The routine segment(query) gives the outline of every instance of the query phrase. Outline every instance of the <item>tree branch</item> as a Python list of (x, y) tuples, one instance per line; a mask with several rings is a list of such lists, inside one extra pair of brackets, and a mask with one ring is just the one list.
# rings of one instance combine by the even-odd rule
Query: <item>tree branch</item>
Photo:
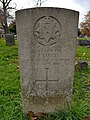
[(0, 1), (1, 2), (3, 3), (3, 1), (1, 0)]
[(9, 2), (5, 1), (8, 2), (6, 4), (6, 8), (12, 0), (7, 1)]
[(11, 7), (6, 8), (9, 9), (15, 9), (17, 8)]
[(44, 0), (40, 3), (43, 3), (47, 1), (48, 0)]

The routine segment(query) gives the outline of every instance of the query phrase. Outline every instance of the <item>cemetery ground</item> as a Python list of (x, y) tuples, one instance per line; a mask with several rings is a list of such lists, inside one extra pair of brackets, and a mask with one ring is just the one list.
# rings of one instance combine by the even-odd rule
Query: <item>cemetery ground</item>
[[(19, 68), (18, 57), (18, 53), (17, 40), (15, 46), (6, 46), (5, 40), (1, 40), (0, 38), (0, 120), (29, 120), (28, 116), (27, 118), (23, 116), (22, 115), (22, 107), (21, 103), (20, 86), (20, 77)], [(76, 66), (74, 79), (73, 86), (73, 92), (71, 108), (70, 110), (59, 110), (54, 112), (56, 113), (51, 113), (47, 114), (44, 118), (41, 118), (41, 120), (90, 120), (90, 48), (86, 46), (78, 46), (77, 48), (76, 57), (76, 61), (80, 60), (84, 60), (88, 62), (88, 68), (82, 70), (77, 67)]]
[(90, 40), (90, 36), (89, 38), (77, 38), (80, 40)]

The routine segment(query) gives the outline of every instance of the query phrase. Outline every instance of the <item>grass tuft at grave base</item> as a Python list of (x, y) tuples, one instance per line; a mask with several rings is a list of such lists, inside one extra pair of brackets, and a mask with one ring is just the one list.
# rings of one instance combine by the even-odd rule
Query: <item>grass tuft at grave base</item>
[[(20, 91), (20, 77), (19, 68), (18, 57), (18, 53), (17, 40), (15, 46), (6, 46), (5, 40), (1, 40), (0, 38), (0, 120), (29, 120), (29, 118), (24, 117), (22, 114), (22, 109)], [(52, 113), (46, 115), (45, 118), (41, 118), (40, 120), (90, 120), (90, 48), (78, 46), (77, 49), (76, 56), (76, 60), (84, 60), (88, 62), (88, 68), (84, 70), (82, 70), (76, 69), (75, 72), (73, 87), (72, 105), (70, 110), (59, 110)]]
[(86, 37), (88, 38), (78, 38), (78, 40), (90, 40), (90, 37)]

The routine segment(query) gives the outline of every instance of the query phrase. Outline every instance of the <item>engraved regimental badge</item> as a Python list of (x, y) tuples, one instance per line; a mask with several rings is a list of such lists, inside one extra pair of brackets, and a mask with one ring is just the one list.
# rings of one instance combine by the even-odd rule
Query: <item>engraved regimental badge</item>
[(61, 33), (61, 25), (57, 19), (51, 16), (45, 16), (40, 18), (36, 21), (36, 22), (34, 26), (34, 32), (33, 30), (34, 34), (35, 40), (40, 44), (44, 46), (51, 46), (55, 44), (59, 41)]

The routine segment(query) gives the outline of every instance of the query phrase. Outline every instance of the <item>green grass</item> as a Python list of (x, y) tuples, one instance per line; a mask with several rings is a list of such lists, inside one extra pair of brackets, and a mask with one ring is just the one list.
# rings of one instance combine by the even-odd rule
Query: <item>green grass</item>
[(0, 40), (0, 120), (11, 120), (13, 119), (18, 120), (16, 119), (20, 118), (21, 114), (21, 104), (20, 89), (20, 85), (19, 81), (20, 77), (18, 67), (19, 66), (18, 63), (18, 50), (17, 45), (12, 47), (10, 46), (6, 46), (5, 42), (4, 40)]
[(77, 38), (80, 40), (90, 40), (90, 37), (86, 38)]
[(88, 62), (90, 62), (90, 48), (87, 48), (87, 46), (82, 46), (84, 47), (78, 46), (77, 49), (76, 59), (79, 60), (84, 60)]
[[(24, 117), (22, 117), (22, 112), (20, 90), (20, 77), (19, 68), (18, 57), (18, 53), (17, 40), (15, 46), (6, 46), (5, 42), (4, 40), (0, 40), (0, 120), (28, 120), (28, 118)], [(78, 61), (79, 59), (87, 61), (89, 64), (87, 69), (81, 71), (77, 69), (75, 71), (74, 83), (72, 101), (72, 105), (70, 110), (62, 110), (56, 111), (53, 113), (47, 114), (46, 118), (45, 119), (41, 118), (41, 120), (83, 120), (83, 117), (89, 116), (90, 118), (90, 48), (77, 46), (76, 58)]]

